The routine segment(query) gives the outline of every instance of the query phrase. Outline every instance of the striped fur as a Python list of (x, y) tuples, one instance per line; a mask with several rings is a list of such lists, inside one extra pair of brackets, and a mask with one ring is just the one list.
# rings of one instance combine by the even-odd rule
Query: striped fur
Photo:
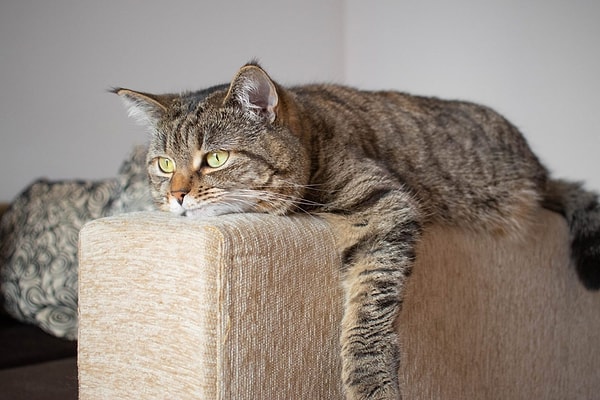
[[(133, 114), (149, 125), (153, 133), (148, 159), (149, 173), (157, 205), (164, 210), (196, 217), (236, 212), (264, 212), (278, 214), (308, 212), (336, 222), (338, 246), (344, 262), (343, 281), (346, 299), (341, 338), (343, 381), (348, 399), (400, 399), (397, 372), (400, 364), (398, 340), (393, 327), (401, 308), (403, 288), (415, 259), (415, 244), (429, 224), (440, 223), (516, 237), (540, 206), (563, 213), (571, 227), (573, 247), (579, 273), (588, 289), (600, 287), (600, 209), (596, 195), (568, 182), (552, 181), (517, 129), (494, 111), (476, 104), (414, 96), (397, 92), (369, 92), (336, 85), (309, 85), (283, 89), (256, 64), (247, 64), (237, 74), (230, 85), (194, 93), (158, 96), (122, 89), (114, 90), (128, 102)], [(160, 171), (160, 157), (171, 159), (176, 168), (170, 172)], [(216, 167), (207, 164), (216, 151), (227, 161)]]

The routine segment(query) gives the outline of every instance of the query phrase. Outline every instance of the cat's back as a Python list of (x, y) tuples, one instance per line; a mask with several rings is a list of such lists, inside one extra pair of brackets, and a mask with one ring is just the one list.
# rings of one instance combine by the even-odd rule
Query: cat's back
[(392, 131), (406, 134), (415, 133), (424, 134), (439, 129), (457, 128), (461, 131), (478, 127), (485, 129), (492, 133), (500, 125), (506, 127), (510, 125), (502, 116), (490, 108), (482, 105), (466, 101), (441, 99), (436, 97), (420, 96), (394, 90), (378, 91), (362, 90), (342, 85), (328, 84), (313, 84), (291, 88), (297, 100), (308, 113), (326, 119), (329, 123), (346, 125), (350, 123), (362, 127), (368, 126), (379, 130), (388, 128)]
[(503, 152), (528, 158), (532, 156), (526, 141), (517, 129), (501, 115), (489, 107), (466, 101), (441, 99), (436, 97), (419, 96), (397, 91), (367, 91), (339, 85), (323, 84), (315, 84), (296, 87), (292, 89), (298, 103), (302, 105), (304, 116), (309, 118), (339, 144), (362, 142), (368, 143), (369, 147), (384, 153), (397, 152), (397, 158), (403, 158), (410, 154), (420, 157), (461, 157), (477, 155), (484, 158), (484, 154)]
[(494, 118), (506, 122), (499, 114), (490, 108), (483, 105), (467, 101), (446, 99), (435, 97), (420, 96), (404, 92), (392, 90), (383, 90), (375, 91), (358, 89), (347, 86), (332, 84), (313, 84), (293, 87), (290, 91), (295, 94), (297, 99), (307, 110), (321, 114), (328, 114), (334, 111), (347, 115), (353, 115), (359, 118), (364, 118), (376, 122), (377, 118), (389, 119), (391, 117), (406, 118), (426, 121), (442, 116), (442, 123), (444, 116), (468, 116), (480, 123), (487, 122)]
[[(367, 168), (354, 168), (354, 164), (373, 163), (387, 172), (420, 195), (430, 212), (449, 222), (465, 220), (480, 221), (494, 215), (497, 221), (491, 225), (501, 225), (506, 218), (525, 203), (533, 204), (546, 181), (546, 172), (519, 131), (501, 115), (488, 107), (469, 102), (420, 96), (394, 91), (364, 91), (337, 85), (310, 85), (292, 89), (307, 117), (315, 121), (314, 130), (320, 137), (320, 150), (337, 156), (325, 158), (332, 161), (330, 176), (335, 176), (339, 165), (358, 174), (364, 174)], [(506, 206), (498, 206), (500, 199), (504, 199)], [(474, 202), (482, 206), (475, 207)]]

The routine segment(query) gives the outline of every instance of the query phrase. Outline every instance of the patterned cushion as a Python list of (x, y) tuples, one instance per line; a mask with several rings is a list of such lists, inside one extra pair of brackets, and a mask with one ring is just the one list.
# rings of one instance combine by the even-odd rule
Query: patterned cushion
[(44, 180), (36, 181), (14, 200), (0, 222), (0, 285), (4, 309), (12, 316), (22, 321), (40, 326), (45, 331), (56, 336), (71, 339), (77, 339), (78, 237), (80, 228), (89, 220), (131, 211), (148, 210), (153, 208), (146, 181), (145, 147), (137, 147), (122, 167), (117, 178), (98, 182), (69, 181), (51, 182)]

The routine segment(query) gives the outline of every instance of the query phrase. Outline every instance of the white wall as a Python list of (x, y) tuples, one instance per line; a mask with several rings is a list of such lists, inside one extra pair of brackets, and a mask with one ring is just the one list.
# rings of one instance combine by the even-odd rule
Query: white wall
[(485, 102), (502, 112), (525, 132), (535, 150), (558, 175), (588, 180), (593, 188), (600, 191), (600, 156), (600, 112), (600, 44), (600, 3), (595, 0), (538, 0), (501, 2), (458, 0), (453, 1), (343, 0), (311, 0), (297, 1), (271, 0), (206, 2), (195, 0), (160, 1), (156, 0), (95, 1), (59, 0), (22, 0), (0, 2), (0, 155), (0, 201), (9, 201), (33, 179), (44, 176), (53, 179), (113, 177), (132, 144), (144, 142), (147, 135), (127, 118), (119, 99), (105, 90), (116, 85), (157, 92), (199, 88), (229, 80), (238, 67), (251, 58), (258, 56), (275, 78), (285, 83), (320, 81), (346, 82), (366, 88), (394, 88), (418, 93)]
[(347, 82), (366, 88), (394, 88), (415, 93), (482, 102), (495, 108), (506, 116), (523, 131), (536, 152), (556, 175), (578, 180), (585, 179), (591, 188), (600, 189), (600, 3), (596, 0), (529, 0), (491, 1), (471, 0), (437, 1), (433, 0), (412, 1), (380, 0), (373, 2), (346, 0), (346, 36), (345, 59)]
[(283, 83), (322, 80), (339, 80), (343, 73), (343, 42), (342, 0), (304, 0), (298, 3), (275, 0), (236, 1), (156, 0), (96, 1), (59, 0), (44, 1), (21, 0), (0, 2), (0, 201), (9, 201), (38, 176), (52, 179), (99, 178), (115, 176), (121, 162), (133, 144), (145, 142), (147, 134), (129, 120), (119, 99), (106, 91), (112, 86), (123, 86), (141, 90), (160, 92), (200, 88), (228, 81), (242, 64), (256, 57)]

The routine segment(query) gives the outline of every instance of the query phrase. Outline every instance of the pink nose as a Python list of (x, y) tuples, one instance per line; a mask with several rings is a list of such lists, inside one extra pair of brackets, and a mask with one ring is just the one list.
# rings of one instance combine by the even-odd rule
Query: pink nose
[(177, 200), (180, 205), (182, 205), (184, 198), (188, 193), (187, 191), (171, 191), (171, 196)]

